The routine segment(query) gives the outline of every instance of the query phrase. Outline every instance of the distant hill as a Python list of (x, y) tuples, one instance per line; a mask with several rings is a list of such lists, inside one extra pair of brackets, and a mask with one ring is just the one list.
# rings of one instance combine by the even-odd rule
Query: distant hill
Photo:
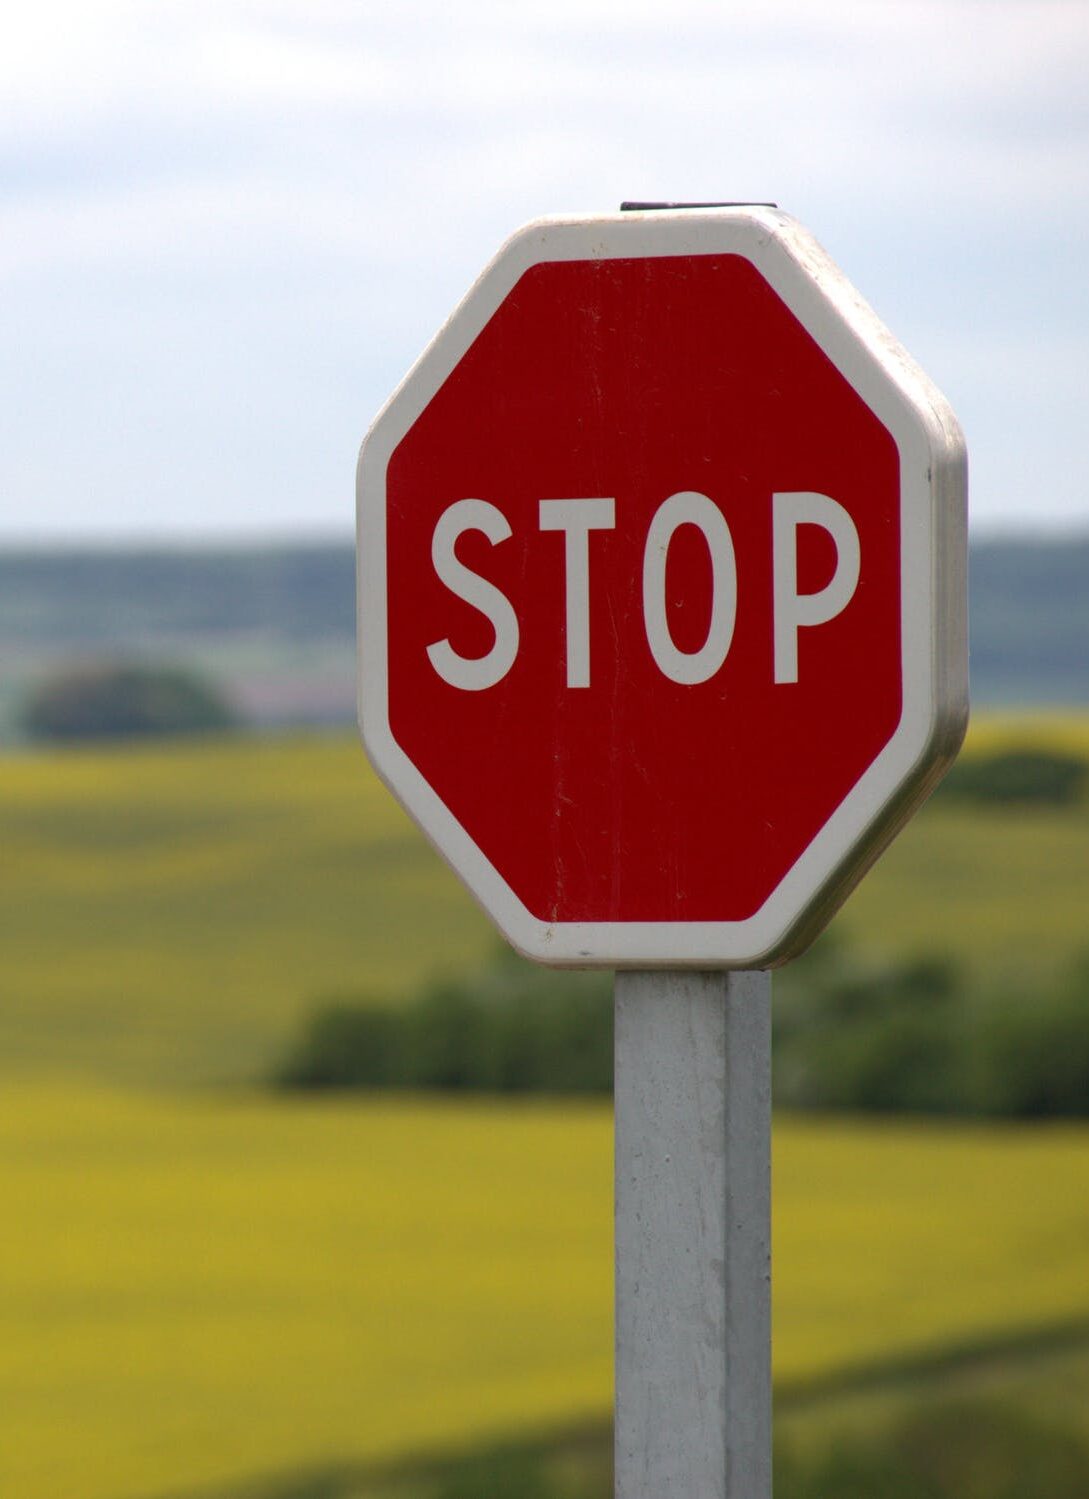
[(202, 672), (224, 691), (244, 717), (260, 726), (341, 725), (354, 720), (354, 551), (350, 544), (208, 549), (0, 551), (0, 740), (17, 738), (20, 706), (31, 683), (59, 664), (77, 659), (123, 657), (189, 666)]
[(1055, 539), (987, 540), (972, 545), (970, 571), (971, 679), (974, 700), (980, 704), (1089, 704), (1089, 534)]
[[(350, 543), (210, 549), (0, 551), (0, 736), (11, 738), (19, 700), (29, 682), (58, 662), (76, 657), (125, 655), (197, 665), (227, 689), (248, 717), (263, 725), (348, 723), (354, 717), (354, 555)], [(990, 539), (973, 543), (971, 554), (972, 697), (977, 705), (1089, 705), (1089, 533), (1063, 538)]]
[(354, 631), (354, 550), (349, 544), (223, 549), (0, 552), (0, 640), (31, 648), (68, 649), (75, 645), (112, 651), (148, 640), (201, 642), (235, 636), (260, 637), (287, 642), (349, 639)]

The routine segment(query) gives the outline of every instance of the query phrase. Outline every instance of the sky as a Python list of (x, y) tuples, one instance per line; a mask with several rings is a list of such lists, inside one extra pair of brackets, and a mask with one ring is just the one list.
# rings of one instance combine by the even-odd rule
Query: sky
[(355, 0), (0, 0), (0, 544), (318, 537), (351, 532), (356, 451), (374, 415), (496, 249), (520, 223), (547, 213), (614, 211), (622, 199), (774, 200), (812, 231), (953, 404), (969, 439), (973, 531), (1089, 528), (1089, 482), (1082, 464), (1089, 423), (1089, 5), (1085, 0), (768, 0), (737, 4), (696, 0), (459, 0)]

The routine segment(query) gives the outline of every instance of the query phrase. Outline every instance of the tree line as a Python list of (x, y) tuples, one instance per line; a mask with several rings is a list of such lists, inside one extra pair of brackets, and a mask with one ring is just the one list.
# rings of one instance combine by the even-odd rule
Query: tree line
[[(1043, 992), (973, 983), (950, 961), (927, 957), (883, 964), (865, 963), (830, 935), (778, 979), (773, 1014), (774, 1089), (777, 1106), (796, 1109), (1016, 1119), (1089, 1118), (1089, 952)], [(465, 979), (435, 982), (397, 1003), (346, 995), (318, 1005), (274, 1072), (275, 1085), (290, 1089), (394, 1089), (505, 1094), (608, 1095), (613, 1083), (611, 975), (546, 971), (505, 951), (482, 971)]]

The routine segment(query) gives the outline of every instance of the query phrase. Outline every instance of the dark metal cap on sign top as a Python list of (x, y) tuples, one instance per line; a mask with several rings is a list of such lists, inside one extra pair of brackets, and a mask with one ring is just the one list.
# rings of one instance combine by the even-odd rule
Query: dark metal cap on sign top
[(662, 202), (640, 201), (623, 201), (620, 206), (620, 211), (656, 211), (694, 209), (703, 209), (719, 207), (760, 207), (777, 208), (778, 204), (770, 202), (733, 201), (713, 202)]

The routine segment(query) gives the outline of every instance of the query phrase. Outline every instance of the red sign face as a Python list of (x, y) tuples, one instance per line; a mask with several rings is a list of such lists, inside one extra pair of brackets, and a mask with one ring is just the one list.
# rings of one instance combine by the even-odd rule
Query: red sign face
[[(613, 220), (614, 255), (569, 233), (560, 256), (499, 257), (490, 298), (479, 288), (430, 364), (426, 358), (377, 426), (379, 475), (362, 466), (361, 527), (364, 734), (370, 696), (382, 701), (372, 754), (385, 776), (520, 946), (555, 961), (735, 963), (774, 959), (811, 934), (819, 895), (841, 894), (888, 827), (881, 811), (949, 753), (955, 710), (935, 714), (931, 679), (920, 733), (917, 621), (903, 594), (930, 584), (907, 573), (922, 529), (932, 541), (933, 474), (923, 482), (926, 528), (911, 520), (921, 481), (905, 482), (904, 468), (918, 463), (885, 378), (859, 378), (857, 350), (820, 304), (814, 318), (779, 264), (761, 267), (735, 217), (719, 246), (685, 250), (683, 232), (648, 255), (634, 223)], [(934, 609), (927, 603), (923, 666), (932, 680)], [(366, 673), (370, 622), (382, 653), (373, 681)], [(382, 598), (380, 623), (369, 605), (368, 576)], [(370, 530), (382, 557), (366, 551)]]

